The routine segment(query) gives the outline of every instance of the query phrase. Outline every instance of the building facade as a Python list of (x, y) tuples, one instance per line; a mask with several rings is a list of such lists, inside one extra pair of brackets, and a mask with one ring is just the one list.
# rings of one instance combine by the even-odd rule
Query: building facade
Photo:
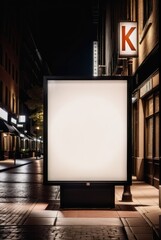
[[(42, 130), (39, 126), (35, 125), (34, 121), (29, 116), (34, 112), (25, 104), (29, 97), (27, 92), (33, 88), (42, 88), (44, 74), (49, 75), (50, 71), (46, 62), (44, 62), (34, 40), (28, 24), (29, 19), (25, 17), (25, 4), (16, 5), (13, 1), (3, 0), (0, 4), (0, 160), (2, 160), (15, 157), (15, 153), (18, 158), (25, 156), (26, 157), (31, 157), (36, 152), (43, 151), (43, 146), (42, 137), (40, 140), (40, 130), (38, 133), (38, 129)], [(20, 117), (25, 116), (26, 120), (21, 122)]]
[[(12, 154), (13, 149), (16, 149), (19, 142), (19, 136), (18, 131), (14, 131), (14, 127), (12, 125), (16, 126), (17, 122), (17, 115), (19, 115), (19, 80), (20, 74), (19, 70), (20, 58), (20, 52), (21, 38), (19, 30), (19, 26), (17, 23), (16, 13), (15, 9), (11, 9), (5, 1), (2, 0), (0, 10), (0, 93), (1, 125), (0, 142), (1, 148), (0, 155), (0, 159), (10, 158)], [(6, 126), (6, 123), (10, 124)], [(5, 126), (7, 127), (5, 131)]]
[[(132, 120), (132, 144), (133, 152), (132, 156), (133, 174), (138, 180), (143, 180), (159, 189), (160, 181), (161, 183), (160, 148), (160, 86), (159, 63), (159, 0), (125, 0), (113, 1), (98, 1), (98, 10), (99, 14), (97, 28), (98, 26), (98, 52), (99, 56), (98, 61), (99, 75), (107, 75), (132, 76)], [(134, 57), (120, 57), (118, 48), (119, 42), (118, 24), (122, 21), (127, 21), (137, 22), (138, 30), (138, 55)]]
[(159, 150), (160, 140), (160, 109), (159, 72), (159, 1), (138, 1), (137, 17), (138, 19), (138, 48), (139, 54), (137, 59), (133, 59), (133, 67), (134, 81), (135, 81), (133, 89), (133, 159), (134, 173), (140, 181), (143, 179), (148, 183), (159, 189), (160, 169), (160, 154)]

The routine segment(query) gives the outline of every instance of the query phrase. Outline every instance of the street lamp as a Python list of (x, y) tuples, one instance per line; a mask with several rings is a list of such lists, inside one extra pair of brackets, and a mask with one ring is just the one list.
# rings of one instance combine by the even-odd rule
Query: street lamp
[(37, 158), (38, 153), (37, 155), (38, 152), (38, 130), (40, 129), (38, 125), (36, 128), (36, 160)]

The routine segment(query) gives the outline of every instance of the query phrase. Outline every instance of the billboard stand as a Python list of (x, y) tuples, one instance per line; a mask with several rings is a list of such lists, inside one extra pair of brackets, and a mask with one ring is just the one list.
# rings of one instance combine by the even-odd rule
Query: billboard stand
[(44, 79), (44, 169), (44, 183), (60, 186), (60, 207), (70, 209), (76, 208), (80, 209), (101, 209), (114, 208), (115, 204), (115, 185), (122, 185), (129, 186), (132, 180), (131, 169), (131, 90), (130, 78), (124, 77), (109, 76), (98, 78), (79, 78), (46, 76)]
[(90, 208), (99, 209), (115, 208), (115, 196), (114, 192), (115, 188), (114, 185), (105, 184), (93, 185), (89, 183), (86, 183), (86, 185), (72, 184), (71, 185), (65, 184), (60, 186), (60, 208), (67, 209), (92, 209)]
[[(132, 67), (133, 58), (136, 57), (138, 57), (138, 43), (137, 38), (138, 40), (138, 35), (137, 22), (133, 21), (131, 21), (131, 16), (130, 16), (128, 21), (124, 21), (119, 23), (119, 46), (119, 57), (122, 58), (127, 58), (128, 64), (128, 74), (129, 78), (133, 74)], [(130, 185), (124, 185), (124, 190), (122, 196), (122, 201), (131, 202), (132, 200), (132, 195), (130, 189)], [(132, 159), (129, 160), (132, 161)]]

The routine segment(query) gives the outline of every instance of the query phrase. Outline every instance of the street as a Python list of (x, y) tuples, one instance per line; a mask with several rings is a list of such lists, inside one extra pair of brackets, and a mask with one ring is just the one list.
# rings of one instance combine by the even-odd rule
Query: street
[[(115, 186), (115, 208), (109, 209), (61, 209), (59, 204), (60, 196), (59, 186), (45, 185), (43, 183), (43, 159), (36, 159), (18, 159), (15, 167), (13, 160), (9, 160), (8, 168), (4, 170), (4, 168), (7, 164), (7, 161), (1, 162), (0, 179), (0, 239), (11, 240), (64, 240), (97, 240), (114, 239), (120, 240), (135, 239), (139, 240), (144, 239), (156, 239), (158, 240), (157, 235), (153, 238), (154, 233), (153, 229), (159, 230), (158, 229), (159, 214), (161, 214), (158, 204), (158, 190), (142, 182), (134, 182), (132, 188), (134, 202), (128, 203), (120, 201), (122, 194), (123, 186)], [(154, 197), (149, 199), (151, 193)]]
[(113, 239), (120, 239), (124, 240), (127, 239), (123, 226), (123, 225), (119, 219), (107, 219), (102, 221), (102, 218), (92, 219), (90, 217), (91, 212), (86, 212), (89, 214), (88, 218), (66, 218), (67, 222), (64, 221), (63, 212), (55, 210), (59, 209), (59, 186), (51, 186), (43, 185), (43, 159), (39, 159), (37, 160), (33, 160), (31, 163), (11, 169), (6, 171), (0, 172), (0, 239), (11, 240), (23, 239), (25, 240), (40, 239), (44, 240), (51, 239), (55, 240), (66, 239), (71, 239), (75, 240), (80, 239), (84, 240), (86, 239), (90, 240), (91, 239), (99, 240), (106, 239), (111, 239), (111, 237), (116, 237)]
[(57, 188), (52, 186), (44, 186), (43, 183), (43, 162), (42, 158), (37, 160), (33, 160), (32, 164), (28, 164), (18, 167), (14, 168), (10, 170), (6, 171), (0, 173), (0, 202), (8, 202), (6, 203), (13, 202), (17, 203), (16, 202), (37, 201), (41, 201), (52, 200), (56, 199), (58, 192), (57, 193)]

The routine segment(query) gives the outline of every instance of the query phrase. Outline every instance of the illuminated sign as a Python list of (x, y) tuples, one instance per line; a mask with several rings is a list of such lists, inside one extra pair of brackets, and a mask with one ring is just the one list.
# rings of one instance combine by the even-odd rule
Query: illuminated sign
[(8, 121), (8, 112), (4, 110), (1, 108), (0, 109), (0, 118), (5, 119), (3, 120)]
[(120, 22), (119, 25), (119, 53), (120, 57), (137, 57), (138, 53), (137, 38), (137, 23), (135, 22)]
[(17, 124), (18, 129), (19, 128), (23, 128), (23, 124)]
[(93, 76), (98, 76), (98, 43), (99, 42), (95, 41), (93, 43)]
[(127, 93), (128, 85), (128, 80), (96, 80), (92, 79), (74, 80), (62, 80), (47, 79), (45, 87), (46, 94), (44, 127), (45, 131), (44, 135), (46, 140), (45, 145), (44, 164), (45, 174), (44, 172), (45, 181), (53, 183), (70, 182), (80, 182), (89, 181), (124, 183), (128, 181), (127, 159), (129, 158), (127, 153), (130, 149), (128, 137), (128, 130), (127, 126), (129, 115), (127, 110), (128, 102), (128, 97)]
[(15, 118), (11, 117), (11, 123), (17, 124), (17, 120)]
[(19, 123), (25, 123), (26, 121), (26, 116), (24, 115), (19, 115)]

